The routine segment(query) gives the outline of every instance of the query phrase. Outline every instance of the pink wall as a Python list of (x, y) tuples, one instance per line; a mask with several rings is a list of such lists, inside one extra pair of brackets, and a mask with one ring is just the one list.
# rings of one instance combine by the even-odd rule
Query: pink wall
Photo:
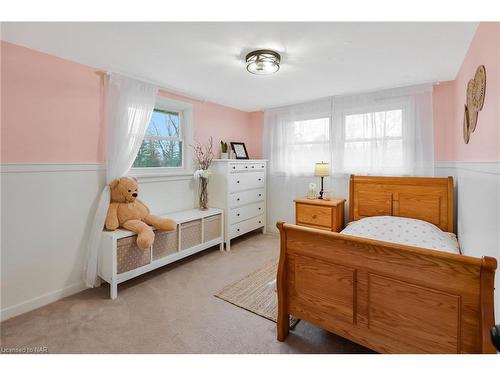
[[(482, 22), (479, 26), (455, 80), (434, 87), (434, 117), (435, 139), (435, 159), (442, 161), (448, 160), (469, 161), (500, 161), (500, 23), (488, 23)], [(462, 130), (464, 105), (466, 101), (466, 87), (469, 79), (473, 78), (477, 68), (480, 64), (485, 65), (487, 78), (486, 91), (486, 97), (483, 109), (479, 114), (476, 130), (471, 136), (469, 144), (464, 144)]]
[(94, 69), (1, 41), (2, 55), (2, 111), (1, 115), (2, 125), (2, 146), (1, 155), (2, 163), (26, 162), (33, 163), (64, 163), (95, 162), (103, 160), (103, 152), (101, 144), (102, 88), (101, 77), (95, 73)]
[[(103, 91), (102, 76), (93, 68), (2, 41), (1, 45), (1, 105), (2, 109), (1, 118), (1, 163), (89, 163), (102, 162), (104, 158), (103, 133)], [(251, 158), (261, 157), (261, 148), (263, 117), (261, 112), (249, 113), (207, 102), (203, 102), (177, 96), (163, 91), (163, 95), (180, 98), (193, 103), (194, 139), (204, 142), (212, 135), (216, 144), (221, 140), (245, 142)]]

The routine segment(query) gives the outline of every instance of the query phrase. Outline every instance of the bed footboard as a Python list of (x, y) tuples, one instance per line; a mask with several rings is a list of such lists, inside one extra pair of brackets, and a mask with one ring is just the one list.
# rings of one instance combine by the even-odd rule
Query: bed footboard
[(382, 353), (497, 353), (490, 340), (490, 330), (494, 325), (493, 296), (494, 274), (497, 264), (493, 257), (476, 258), (378, 241), (307, 228), (280, 222), (276, 225), (280, 230), (281, 247), (277, 278), (278, 303), (277, 336), (280, 341), (285, 340), (289, 332), (288, 322), (290, 314), (310, 322), (341, 336)]

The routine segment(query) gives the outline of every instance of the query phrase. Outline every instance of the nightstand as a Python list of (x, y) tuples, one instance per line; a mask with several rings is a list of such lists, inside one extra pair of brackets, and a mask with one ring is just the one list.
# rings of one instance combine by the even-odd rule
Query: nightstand
[(330, 231), (339, 232), (344, 228), (344, 209), (345, 199), (334, 199), (330, 200), (312, 199), (303, 198), (294, 200), (295, 204), (296, 220), (296, 224), (303, 226)]

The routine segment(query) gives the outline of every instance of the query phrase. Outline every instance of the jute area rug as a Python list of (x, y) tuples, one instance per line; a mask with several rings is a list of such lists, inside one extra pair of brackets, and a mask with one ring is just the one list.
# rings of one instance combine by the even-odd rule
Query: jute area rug
[[(275, 322), (277, 321), (277, 295), (274, 281), (276, 277), (278, 262), (277, 258), (256, 271), (250, 274), (238, 281), (225, 287), (214, 296), (232, 304)], [(291, 316), (290, 319), (290, 327), (293, 328), (300, 320)]]

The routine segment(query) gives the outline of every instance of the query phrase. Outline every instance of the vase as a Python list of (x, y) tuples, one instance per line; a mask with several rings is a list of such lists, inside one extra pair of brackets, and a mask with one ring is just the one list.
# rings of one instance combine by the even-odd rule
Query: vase
[(228, 153), (221, 152), (221, 159), (225, 159), (224, 160), (229, 158)]
[(208, 178), (204, 177), (200, 177), (199, 196), (199, 208), (202, 210), (207, 210), (208, 208), (208, 188), (207, 190), (208, 184)]

